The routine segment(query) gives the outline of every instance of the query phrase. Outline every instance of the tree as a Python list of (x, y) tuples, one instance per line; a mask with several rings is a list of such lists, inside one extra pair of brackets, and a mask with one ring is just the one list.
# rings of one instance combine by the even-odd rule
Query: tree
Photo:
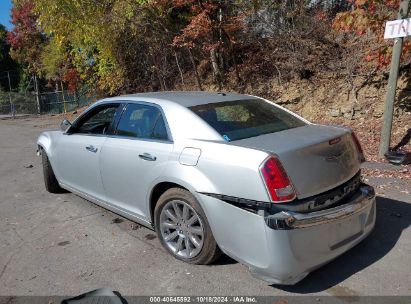
[(48, 51), (57, 51), (64, 47), (66, 66), (70, 72), (65, 78), (76, 75), (75, 79), (80, 79), (84, 82), (93, 87), (97, 87), (114, 94), (123, 85), (124, 81), (123, 72), (121, 67), (115, 59), (113, 53), (113, 44), (118, 33), (117, 28), (118, 24), (113, 22), (113, 1), (79, 0), (58, 0), (54, 1), (46, 0), (39, 0), (35, 2), (35, 10), (39, 16), (39, 24), (46, 33), (54, 38)]
[[(392, 51), (390, 41), (384, 41), (384, 30), (386, 21), (396, 19), (396, 15), (399, 7), (399, 0), (351, 0), (352, 9), (338, 14), (333, 21), (333, 26), (335, 30), (345, 33), (350, 33), (357, 37), (362, 37), (363, 40), (371, 40), (364, 52), (363, 57), (364, 61), (374, 63), (378, 69), (386, 68), (390, 63)], [(402, 60), (411, 60), (411, 40), (404, 41), (402, 56)]]
[[(10, 45), (7, 40), (7, 31), (5, 27), (0, 23), (0, 88), (4, 90), (9, 90), (9, 87), (7, 71), (11, 72), (14, 76), (18, 75), (19, 66), (18, 63), (11, 58), (9, 53), (10, 51)], [(11, 85), (14, 89), (19, 81), (19, 77), (11, 77)]]
[(292, 77), (310, 78), (322, 65), (314, 54), (321, 52), (321, 60), (329, 62), (335, 48), (326, 35), (329, 31), (330, 19), (336, 11), (347, 7), (347, 0), (308, 1), (304, 0), (271, 1), (261, 0), (246, 1), (242, 0), (35, 0), (14, 0), (13, 17), (17, 26), (10, 38), (12, 42), (14, 57), (27, 66), (32, 73), (40, 74), (50, 82), (63, 81), (73, 89), (84, 83), (87, 87), (101, 90), (105, 94), (117, 94), (129, 91), (166, 90), (176, 87), (177, 82), (185, 85), (186, 74), (194, 76), (200, 91), (210, 79), (219, 89), (231, 87), (241, 91), (247, 87), (246, 81), (253, 82), (253, 77), (272, 77), (278, 74), (278, 81)]
[(45, 41), (45, 39), (37, 25), (37, 19), (38, 15), (33, 10), (34, 6), (33, 2), (28, 0), (21, 0), (17, 1), (13, 1), (14, 5), (11, 12), (12, 17), (11, 22), (15, 27), (8, 34), (8, 40), (11, 46), (10, 56), (26, 68), (28, 74), (39, 74), (40, 68), (40, 53)]
[(243, 27), (242, 14), (238, 15), (238, 11), (231, 1), (207, 0), (209, 1), (181, 0), (176, 0), (172, 1), (175, 10), (176, 9), (186, 12), (187, 25), (181, 29), (181, 34), (174, 37), (173, 41), (173, 45), (190, 49), (198, 48), (209, 54), (210, 61), (213, 72), (214, 78), (221, 90), (224, 75), (223, 72), (226, 65), (224, 54), (227, 53), (227, 57), (231, 59), (236, 71), (237, 81), (240, 81), (239, 73), (237, 69), (237, 65), (233, 53), (233, 49), (236, 42), (236, 35)]

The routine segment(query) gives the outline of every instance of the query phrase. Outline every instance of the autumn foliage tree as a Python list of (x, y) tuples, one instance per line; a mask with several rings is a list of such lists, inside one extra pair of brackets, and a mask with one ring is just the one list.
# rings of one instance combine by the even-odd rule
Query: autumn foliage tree
[[(395, 20), (397, 15), (400, 1), (396, 0), (350, 0), (352, 7), (350, 10), (338, 13), (333, 22), (334, 29), (340, 32), (353, 34), (355, 40), (355, 37), (360, 37), (363, 39), (371, 38), (368, 47), (364, 50), (363, 59), (367, 62), (371, 62), (375, 64), (378, 69), (382, 69), (388, 66), (390, 62), (392, 50), (392, 41), (388, 41), (384, 40), (384, 33), (385, 23), (390, 20)], [(403, 47), (403, 60), (410, 60), (411, 50), (411, 41), (405, 40)]]
[(187, 24), (181, 29), (181, 33), (173, 38), (173, 45), (190, 49), (198, 48), (205, 52), (210, 54), (210, 60), (215, 81), (218, 83), (220, 90), (223, 79), (223, 73), (225, 65), (225, 60), (230, 60), (236, 70), (237, 82), (239, 79), (239, 75), (235, 59), (233, 55), (233, 49), (236, 42), (236, 35), (243, 27), (243, 20), (244, 15), (240, 14), (233, 3), (225, 1), (206, 1), (184, 0), (173, 0), (174, 8), (187, 11)]
[[(60, 84), (71, 90), (86, 87), (98, 90), (105, 94), (117, 94), (132, 91), (183, 89), (192, 77), (196, 82), (198, 89), (220, 89), (228, 88), (240, 91), (264, 78), (277, 78), (278, 84), (296, 77), (307, 79), (326, 70), (346, 69), (350, 84), (356, 68), (363, 68), (361, 57), (367, 67), (375, 63), (379, 69), (388, 65), (390, 54), (390, 43), (385, 42), (382, 37), (385, 21), (394, 17), (398, 6), (398, 1), (366, 0), (287, 0), (283, 1), (247, 0), (38, 0), (13, 0), (12, 22), (16, 26), (9, 35), (12, 56), (24, 65), (29, 72), (45, 79), (51, 84)], [(404, 57), (409, 58), (409, 41), (404, 46)], [(331, 26), (342, 35), (330, 31)], [(363, 46), (358, 48), (359, 40)]]
[(0, 65), (1, 69), (0, 74), (0, 90), (7, 91), (9, 88), (9, 84), (8, 80), (7, 73), (11, 73), (16, 77), (11, 77), (10, 83), (12, 87), (17, 87), (19, 79), (16, 76), (19, 69), (18, 63), (11, 58), (9, 52), (10, 54), (10, 45), (7, 39), (7, 31), (4, 26), (0, 24)]
[(15, 26), (8, 34), (8, 40), (11, 46), (11, 57), (26, 67), (29, 74), (39, 74), (40, 68), (40, 54), (45, 41), (45, 39), (38, 27), (37, 22), (38, 15), (34, 11), (34, 3), (29, 0), (14, 1), (14, 6), (11, 12), (11, 23)]

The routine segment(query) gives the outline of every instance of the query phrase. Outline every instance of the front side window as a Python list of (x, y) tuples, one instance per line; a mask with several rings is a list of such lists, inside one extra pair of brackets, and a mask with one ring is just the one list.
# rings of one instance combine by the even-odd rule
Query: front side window
[(241, 100), (206, 104), (189, 107), (191, 110), (199, 116), (218, 132), (225, 139), (229, 141), (242, 139), (285, 130), (306, 125), (303, 121), (274, 105), (259, 99), (251, 99), (249, 100)]
[(86, 114), (79, 121), (74, 127), (73, 133), (96, 134), (107, 134), (107, 133), (115, 118), (116, 112), (119, 106), (118, 104), (112, 104), (108, 105), (105, 105), (97, 107)]
[(117, 127), (116, 134), (122, 136), (132, 137), (146, 139), (168, 140), (167, 131), (164, 120), (160, 110), (156, 107), (142, 104), (129, 104), (121, 117)]

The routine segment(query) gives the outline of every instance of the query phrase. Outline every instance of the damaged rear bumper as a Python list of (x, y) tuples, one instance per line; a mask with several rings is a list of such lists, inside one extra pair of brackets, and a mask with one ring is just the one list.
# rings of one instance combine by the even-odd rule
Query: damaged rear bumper
[(375, 195), (372, 187), (362, 184), (355, 193), (342, 204), (328, 209), (307, 213), (302, 213), (290, 211), (282, 211), (266, 216), (252, 213), (226, 203), (222, 200), (205, 195), (200, 195), (199, 199), (201, 200), (215, 238), (222, 251), (238, 261), (248, 266), (254, 276), (273, 284), (283, 284), (292, 285), (303, 279), (308, 273), (334, 259), (360, 242), (371, 232), (375, 224), (376, 213), (375, 206)]
[(294, 284), (301, 280), (310, 272), (342, 254), (363, 240), (372, 230), (375, 224), (376, 213), (374, 189), (367, 185), (361, 185), (356, 193), (345, 203), (339, 206), (320, 211), (308, 213), (300, 213), (285, 211), (265, 217), (267, 243), (273, 254), (270, 263), (264, 268), (250, 266), (250, 271), (257, 277), (271, 283), (280, 284)]
[(306, 213), (301, 213), (290, 211), (283, 211), (265, 218), (265, 222), (270, 228), (278, 230), (281, 229), (300, 229), (318, 225), (322, 225), (349, 217), (366, 209), (372, 202), (375, 196), (374, 189), (370, 186), (366, 185), (362, 185), (356, 194), (351, 198), (349, 202), (336, 207), (314, 212)]

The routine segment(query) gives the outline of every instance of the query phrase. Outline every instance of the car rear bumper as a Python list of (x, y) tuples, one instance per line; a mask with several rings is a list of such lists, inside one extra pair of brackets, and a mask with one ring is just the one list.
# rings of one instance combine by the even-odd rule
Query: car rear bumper
[(345, 204), (319, 211), (307, 213), (301, 213), (289, 211), (283, 211), (276, 214), (265, 217), (265, 221), (269, 227), (276, 230), (291, 229), (300, 229), (314, 226), (327, 224), (350, 217), (361, 212), (368, 208), (375, 196), (373, 188), (367, 185), (362, 185), (356, 194)]
[(330, 209), (309, 213), (283, 212), (266, 217), (265, 221), (267, 225), (266, 233), (267, 243), (274, 255), (268, 266), (264, 268), (249, 266), (253, 275), (268, 282), (278, 284), (294, 284), (303, 279), (308, 273), (342, 254), (363, 240), (372, 230), (375, 224), (376, 213), (375, 208), (375, 196), (373, 188), (363, 184), (354, 196), (344, 204)]
[[(342, 254), (363, 240), (373, 229), (376, 217), (375, 196), (373, 188), (367, 185), (361, 185), (358, 191), (350, 199), (340, 206), (310, 213), (300, 213), (285, 211), (264, 217), (234, 207), (220, 206), (220, 208), (231, 208), (233, 217), (225, 216), (225, 223), (216, 223), (215, 217), (220, 217), (216, 214), (217, 208), (207, 206), (207, 213), (215, 238), (223, 251), (237, 260), (247, 265), (254, 276), (273, 284), (281, 284), (292, 285), (303, 279), (308, 273)], [(235, 227), (227, 227), (230, 222)], [(227, 212), (227, 210), (220, 210), (220, 212)], [(211, 205), (212, 199), (208, 198)], [(238, 233), (243, 234), (239, 238)]]

